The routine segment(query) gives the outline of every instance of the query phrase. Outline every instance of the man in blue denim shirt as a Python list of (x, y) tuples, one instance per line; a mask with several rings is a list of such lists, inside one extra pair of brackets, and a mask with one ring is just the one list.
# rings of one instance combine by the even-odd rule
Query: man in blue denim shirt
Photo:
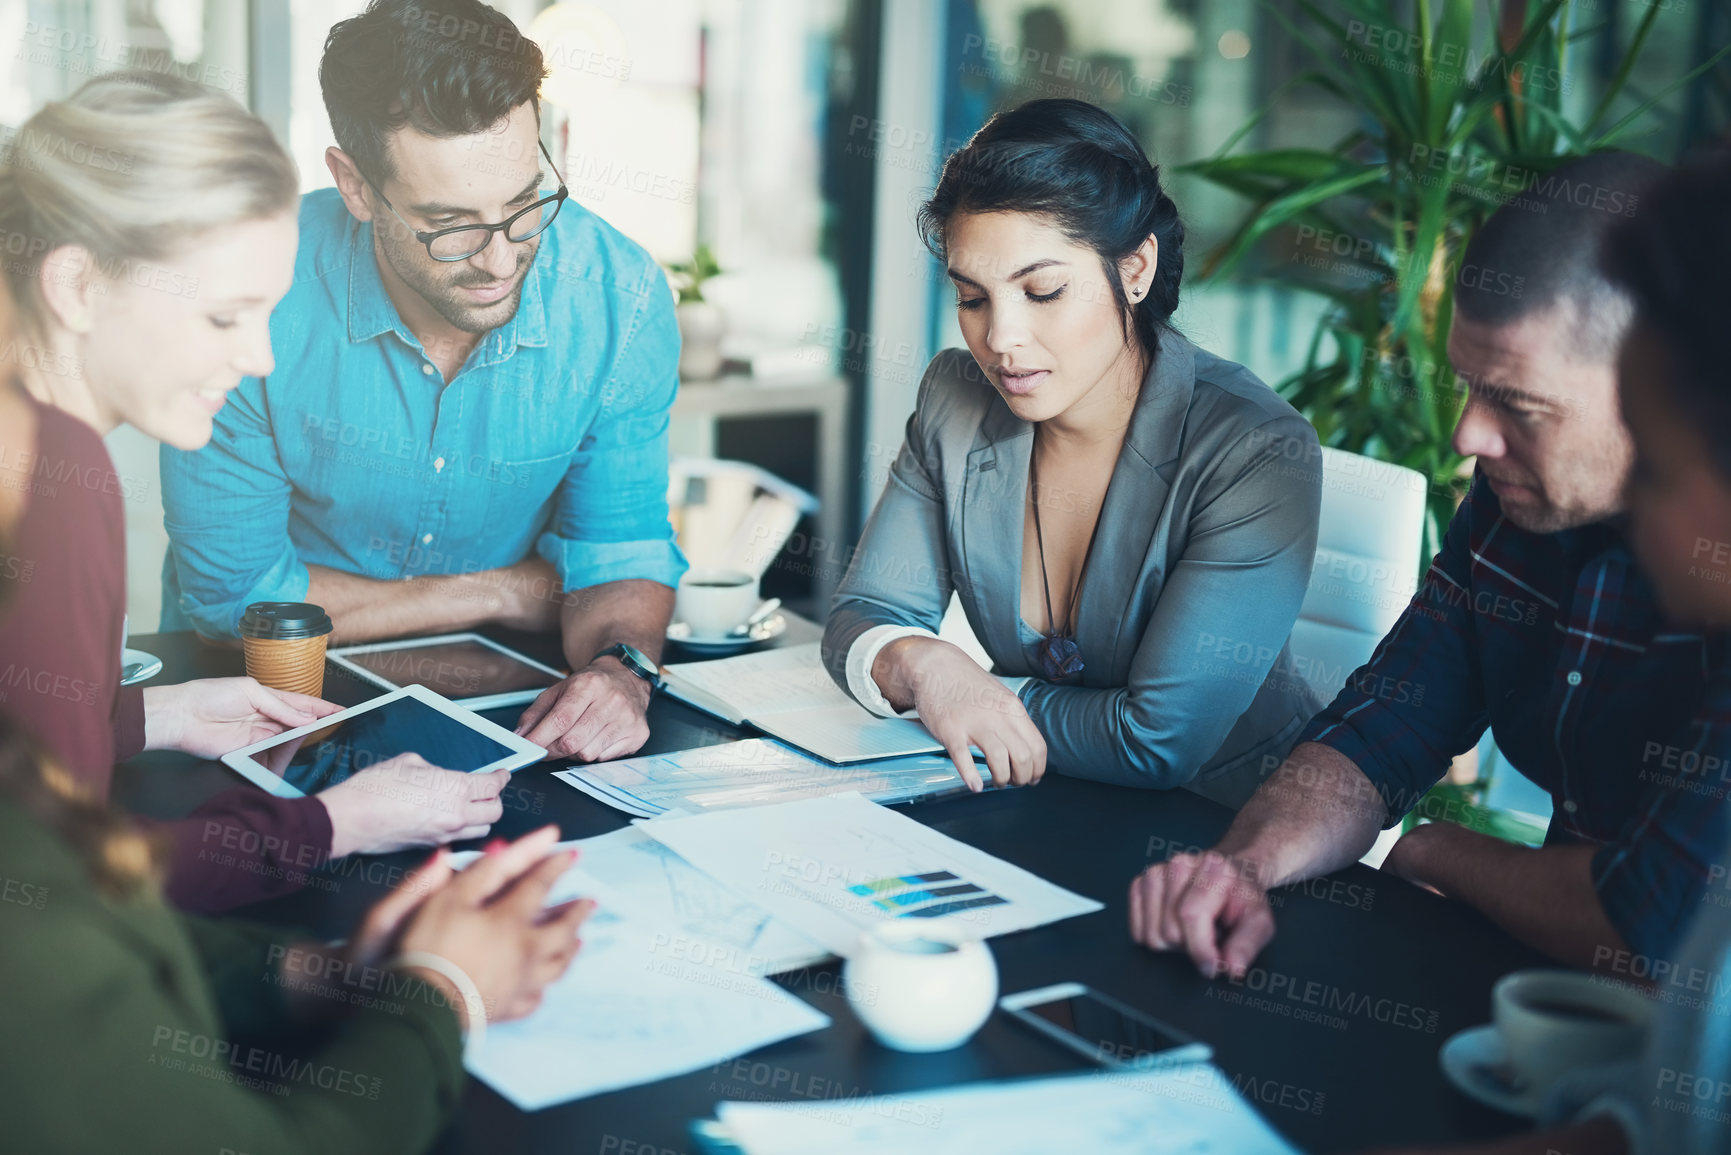
[(192, 626), (208, 637), (233, 638), (246, 604), (261, 600), (309, 600), (326, 608), (343, 642), (498, 625), (560, 630), (572, 676), (526, 710), (521, 729), (554, 754), (597, 760), (627, 755), (645, 740), (649, 685), (610, 649), (622, 643), (657, 656), (672, 609), (672, 589), (685, 567), (667, 522), (667, 434), (679, 346), (670, 291), (652, 258), (595, 216), (546, 189), (539, 138), (540, 51), (500, 14), (472, 0), (441, 6), (445, 21), (401, 0), (376, 0), (365, 13), (332, 29), (320, 78), (338, 145), (326, 153), (337, 186), (303, 198), (295, 285), (272, 317), (273, 373), (244, 381), (218, 415), (212, 444), (195, 454), (163, 449), (162, 464), (170, 553), (165, 568), (164, 628)]

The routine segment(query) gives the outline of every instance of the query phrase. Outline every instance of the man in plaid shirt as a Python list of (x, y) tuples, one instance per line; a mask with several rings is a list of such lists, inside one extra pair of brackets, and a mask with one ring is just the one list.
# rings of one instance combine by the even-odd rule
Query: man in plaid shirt
[(1721, 786), (1731, 779), (1726, 703), (1709, 700), (1708, 683), (1725, 660), (1723, 638), (1668, 625), (1623, 536), (1624, 491), (1633, 453), (1616, 404), (1616, 354), (1631, 306), (1596, 267), (1597, 241), (1610, 225), (1636, 210), (1638, 189), (1662, 169), (1654, 161), (1603, 153), (1569, 163), (1487, 221), (1463, 255), (1448, 355), (1471, 394), (1453, 438), (1459, 453), (1478, 458), (1473, 482), (1418, 593), (1387, 636), (1208, 854), (1176, 856), (1137, 877), (1129, 895), (1132, 936), (1153, 949), (1186, 949), (1205, 974), (1242, 974), (1275, 930), (1265, 890), (1341, 868), (1366, 853), (1382, 827), (1395, 825), (1489, 726), (1510, 764), (1552, 794), (1556, 811), (1543, 847), (1516, 846), (1444, 821), (1418, 826), (1396, 843), (1383, 868), (1474, 906), (1518, 938), (1566, 962), (1585, 967), (1635, 954), (1668, 958), (1695, 909), (1728, 830)]

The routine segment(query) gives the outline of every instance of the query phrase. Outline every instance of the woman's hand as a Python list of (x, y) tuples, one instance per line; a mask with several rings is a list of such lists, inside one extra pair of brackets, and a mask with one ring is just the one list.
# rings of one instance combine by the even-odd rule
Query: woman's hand
[(502, 814), (501, 793), (510, 781), (510, 772), (503, 769), (483, 774), (440, 769), (413, 753), (396, 756), (359, 772), (315, 796), (326, 806), (332, 825), (332, 858), (339, 858), (354, 853), (382, 853), (481, 837)]
[(923, 724), (944, 747), (971, 791), (984, 788), (969, 747), (977, 747), (983, 754), (995, 785), (1027, 785), (1038, 782), (1045, 772), (1047, 752), (1045, 741), (1018, 697), (958, 647), (937, 639), (909, 636), (886, 645), (873, 662), (872, 676), (892, 704), (902, 707), (911, 702)]
[(145, 689), (146, 749), (176, 749), (205, 758), (214, 758), (341, 711), (339, 706), (314, 697), (266, 688), (249, 676), (203, 680)]
[[(423, 898), (397, 900), (412, 910), (380, 913), (375, 933), (395, 918), (405, 921), (399, 939), (401, 953), (426, 952), (452, 963), (475, 984), (491, 1023), (524, 1017), (539, 1005), (545, 988), (565, 972), (581, 945), (577, 932), (596, 906), (588, 899), (543, 909), (547, 893), (576, 857), (575, 849), (548, 854), (558, 837), (558, 827), (549, 825), (511, 844), (494, 843), (468, 869), (455, 873), (442, 850), (415, 877), (426, 892)], [(460, 1014), (465, 1002), (447, 977), (428, 969), (412, 968), (413, 973), (443, 991)], [(375, 919), (370, 915), (357, 941)]]

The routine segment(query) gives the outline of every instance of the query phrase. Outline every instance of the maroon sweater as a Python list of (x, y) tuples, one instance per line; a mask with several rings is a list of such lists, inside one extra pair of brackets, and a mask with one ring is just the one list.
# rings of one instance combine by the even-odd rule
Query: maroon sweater
[[(0, 574), (13, 582), (12, 603), (0, 620), (0, 706), (25, 725), (67, 771), (99, 799), (109, 796), (113, 764), (141, 752), (146, 741), (142, 689), (119, 686), (125, 593), (125, 532), (121, 481), (101, 439), (84, 422), (37, 403), (38, 434), (34, 448), (21, 447), (14, 437), (0, 436), (0, 464), (26, 474), (24, 511), (12, 538), (12, 556), (0, 556)], [(193, 913), (216, 913), (300, 888), (306, 871), (329, 858), (332, 834), (327, 810), (316, 798), (280, 799), (248, 785), (221, 794), (182, 820), (148, 824), (172, 843), (166, 891), (171, 902)]]

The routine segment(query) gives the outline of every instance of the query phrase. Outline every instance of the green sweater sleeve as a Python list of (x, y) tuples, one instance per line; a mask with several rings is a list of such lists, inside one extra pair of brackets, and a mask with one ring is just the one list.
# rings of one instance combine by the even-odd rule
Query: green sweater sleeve
[(285, 931), (256, 924), (218, 920), (183, 914), (179, 919), (200, 964), (226, 1035), (248, 1037), (279, 1035), (287, 1037), (299, 1032), (288, 1013), (286, 1001), (274, 977), (280, 969), (281, 955), (296, 939)]
[(186, 922), (156, 901), (112, 903), (91, 889), (64, 848), (9, 807), (0, 806), (0, 876), (31, 886), (31, 903), (0, 901), (0, 989), (9, 991), (7, 1047), (0, 1049), (0, 1099), (5, 1100), (7, 1143), (30, 1151), (222, 1151), (335, 1155), (424, 1151), (455, 1107), (463, 1082), (460, 1039), (455, 1014), (421, 984), (397, 974), (324, 1045), (306, 1051), (293, 1045), (266, 959), (275, 935), (259, 928)]

